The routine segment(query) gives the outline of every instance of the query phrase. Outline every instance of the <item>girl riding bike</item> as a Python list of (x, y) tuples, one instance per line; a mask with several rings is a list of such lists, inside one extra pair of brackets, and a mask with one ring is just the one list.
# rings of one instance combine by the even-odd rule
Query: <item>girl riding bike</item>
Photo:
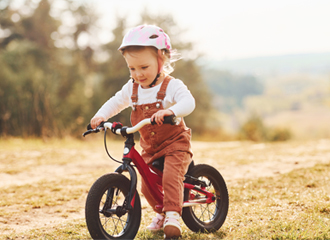
[[(103, 105), (91, 120), (91, 127), (96, 128), (100, 123), (117, 114), (127, 107), (132, 107), (131, 120), (133, 126), (145, 118), (150, 118), (158, 124), (145, 126), (139, 130), (141, 136), (140, 143), (143, 150), (141, 155), (147, 164), (151, 164), (154, 160), (164, 157), (163, 183), (164, 197), (162, 210), (156, 207), (156, 202), (143, 180), (141, 190), (148, 202), (157, 214), (153, 221), (147, 228), (152, 231), (164, 230), (165, 238), (178, 238), (181, 234), (180, 218), (182, 213), (184, 183), (184, 176), (192, 160), (191, 141), (191, 130), (186, 127), (183, 118), (191, 113), (195, 107), (195, 101), (190, 92), (181, 80), (173, 78), (169, 75), (173, 70), (171, 64), (175, 60), (175, 52), (171, 47), (170, 38), (161, 28), (149, 25), (141, 25), (129, 31), (125, 36), (119, 49), (126, 61), (132, 78), (111, 98)], [(175, 125), (162, 125), (165, 116), (175, 115), (179, 123)]]

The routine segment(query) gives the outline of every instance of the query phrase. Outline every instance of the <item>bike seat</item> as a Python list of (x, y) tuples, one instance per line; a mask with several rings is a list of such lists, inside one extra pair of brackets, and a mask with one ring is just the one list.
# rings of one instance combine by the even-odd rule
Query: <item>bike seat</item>
[[(160, 157), (162, 158), (155, 159), (152, 163), (151, 165), (155, 168), (161, 171), (162, 172), (163, 172), (164, 166), (165, 157)], [(194, 162), (193, 159), (188, 168), (188, 171), (187, 172), (194, 167)]]
[(157, 169), (161, 171), (163, 171), (164, 167), (164, 162), (165, 158), (163, 157), (156, 159), (152, 162), (152, 166)]

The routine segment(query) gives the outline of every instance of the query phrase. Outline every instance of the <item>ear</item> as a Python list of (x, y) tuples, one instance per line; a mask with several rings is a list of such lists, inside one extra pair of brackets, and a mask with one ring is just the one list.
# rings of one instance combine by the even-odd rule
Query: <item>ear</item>
[(158, 59), (157, 57), (158, 63), (158, 73), (161, 73), (163, 71), (164, 59), (163, 53), (162, 50), (158, 49)]

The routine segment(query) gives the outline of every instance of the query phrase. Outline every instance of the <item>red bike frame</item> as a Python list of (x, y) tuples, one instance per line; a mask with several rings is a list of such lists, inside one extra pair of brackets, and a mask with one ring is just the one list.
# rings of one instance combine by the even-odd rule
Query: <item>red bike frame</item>
[[(124, 164), (115, 171), (120, 172), (127, 168), (129, 164), (125, 164), (125, 161), (129, 163), (133, 162), (141, 176), (144, 180), (149, 191), (153, 193), (153, 196), (157, 203), (156, 208), (161, 209), (163, 208), (163, 199), (164, 197), (162, 185), (162, 179), (163, 173), (159, 170), (151, 166), (147, 165), (139, 153), (135, 150), (134, 144), (133, 135), (127, 137), (128, 138), (125, 143), (124, 153), (123, 158)], [(213, 194), (205, 190), (205, 187), (198, 187), (192, 184), (184, 183), (184, 188), (192, 190), (206, 196), (206, 198), (201, 198), (194, 200), (195, 195), (191, 194), (190, 199), (194, 199), (192, 200), (184, 201), (183, 207), (186, 207), (205, 203), (205, 204), (214, 202), (215, 198)], [(135, 191), (129, 202), (133, 205), (134, 201)], [(132, 182), (131, 191), (136, 185), (135, 180), (131, 180)], [(137, 179), (132, 175), (132, 170), (128, 169), (131, 175), (131, 179)]]

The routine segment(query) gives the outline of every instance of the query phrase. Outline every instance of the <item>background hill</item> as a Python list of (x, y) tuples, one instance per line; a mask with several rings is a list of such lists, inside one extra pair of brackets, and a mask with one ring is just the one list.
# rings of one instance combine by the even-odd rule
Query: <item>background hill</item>
[(330, 51), (325, 53), (319, 53), (297, 54), (288, 55), (272, 56), (268, 56), (251, 58), (237, 59), (233, 60), (211, 61), (207, 61), (205, 65), (213, 69), (225, 70), (233, 72), (240, 74), (254, 74), (262, 76), (268, 76), (288, 74), (295, 73), (318, 74), (329, 74), (330, 70)]
[(230, 131), (237, 131), (244, 121), (253, 115), (259, 116), (267, 125), (276, 127), (289, 128), (293, 133), (296, 138), (323, 137), (329, 137), (330, 133), (328, 125), (330, 118), (330, 53), (316, 53), (314, 54), (306, 54), (262, 57), (246, 59), (230, 60), (207, 62), (203, 64), (203, 75), (206, 82), (209, 86), (214, 96), (214, 105), (221, 113), (221, 120), (224, 128)]

